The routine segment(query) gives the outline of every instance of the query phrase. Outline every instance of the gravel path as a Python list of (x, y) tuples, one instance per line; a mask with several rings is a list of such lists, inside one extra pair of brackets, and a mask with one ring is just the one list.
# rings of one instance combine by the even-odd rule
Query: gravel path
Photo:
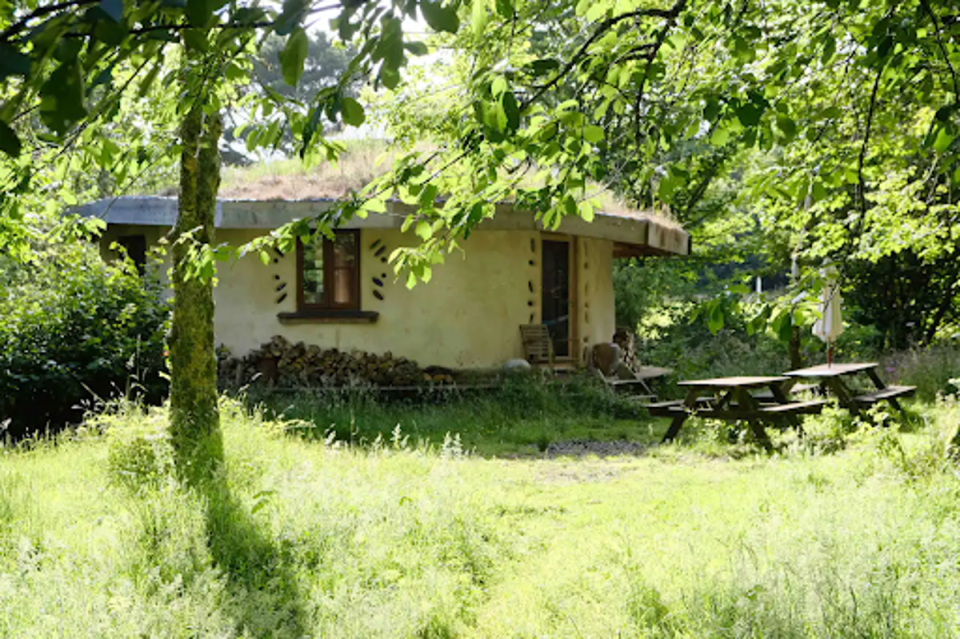
[(544, 452), (545, 457), (551, 458), (565, 456), (579, 456), (594, 455), (602, 457), (630, 455), (639, 455), (645, 453), (650, 445), (637, 442), (624, 440), (599, 441), (587, 440), (566, 440), (568, 441), (553, 442), (549, 444)]

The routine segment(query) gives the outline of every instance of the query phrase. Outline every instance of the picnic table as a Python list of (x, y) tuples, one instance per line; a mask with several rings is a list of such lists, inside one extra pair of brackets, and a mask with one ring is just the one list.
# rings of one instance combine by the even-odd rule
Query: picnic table
[[(836, 396), (839, 404), (855, 415), (860, 414), (861, 409), (881, 401), (886, 401), (903, 414), (903, 409), (896, 398), (911, 395), (916, 391), (916, 386), (886, 385), (877, 373), (878, 364), (874, 362), (865, 362), (861, 363), (837, 363), (820, 365), (786, 372), (785, 376), (795, 379), (812, 379), (819, 380), (821, 389)], [(860, 374), (865, 374), (876, 390), (862, 392), (854, 390), (848, 382), (853, 381)]]
[[(693, 416), (730, 421), (747, 421), (757, 441), (769, 451), (772, 447), (764, 423), (800, 427), (799, 415), (819, 412), (825, 404), (826, 400), (790, 401), (782, 387), (791, 379), (785, 376), (757, 377), (733, 377), (682, 381), (677, 384), (687, 389), (686, 399), (649, 404), (647, 408), (651, 415), (673, 418), (671, 423), (662, 441), (667, 443), (675, 438), (688, 417)], [(767, 401), (763, 395), (765, 390), (773, 401)]]

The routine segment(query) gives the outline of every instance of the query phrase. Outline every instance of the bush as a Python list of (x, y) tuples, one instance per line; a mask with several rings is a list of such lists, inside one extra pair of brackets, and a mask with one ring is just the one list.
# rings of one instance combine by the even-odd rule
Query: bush
[(39, 431), (61, 429), (64, 425), (77, 422), (87, 408), (118, 395), (136, 395), (153, 402), (164, 395), (167, 383), (162, 379), (164, 330), (170, 309), (161, 299), (159, 282), (154, 278), (141, 278), (132, 262), (105, 264), (92, 246), (60, 246), (43, 255), (33, 264), (19, 267), (12, 282), (0, 295), (0, 424), (6, 423), (7, 433), (15, 438)]

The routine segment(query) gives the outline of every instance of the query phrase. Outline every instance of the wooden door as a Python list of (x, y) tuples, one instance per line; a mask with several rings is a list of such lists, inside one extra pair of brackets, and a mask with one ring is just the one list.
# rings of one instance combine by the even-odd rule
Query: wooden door
[(542, 322), (547, 328), (553, 343), (554, 355), (558, 357), (568, 357), (570, 353), (571, 325), (571, 276), (570, 245), (568, 241), (552, 240), (542, 240)]

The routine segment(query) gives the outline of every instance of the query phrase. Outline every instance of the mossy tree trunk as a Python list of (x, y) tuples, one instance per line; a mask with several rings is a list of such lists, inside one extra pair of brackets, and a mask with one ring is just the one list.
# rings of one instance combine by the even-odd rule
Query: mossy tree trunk
[(219, 419), (214, 334), (214, 313), (213, 282), (211, 278), (190, 276), (191, 259), (202, 253), (191, 249), (208, 247), (213, 242), (217, 191), (220, 180), (220, 161), (218, 144), (223, 124), (219, 112), (205, 113), (199, 100), (182, 120), (180, 135), (182, 144), (178, 216), (173, 232), (173, 280), (174, 298), (173, 317), (168, 342), (171, 372), (170, 429), (178, 470), (182, 478), (192, 483), (211, 476), (224, 459)]

